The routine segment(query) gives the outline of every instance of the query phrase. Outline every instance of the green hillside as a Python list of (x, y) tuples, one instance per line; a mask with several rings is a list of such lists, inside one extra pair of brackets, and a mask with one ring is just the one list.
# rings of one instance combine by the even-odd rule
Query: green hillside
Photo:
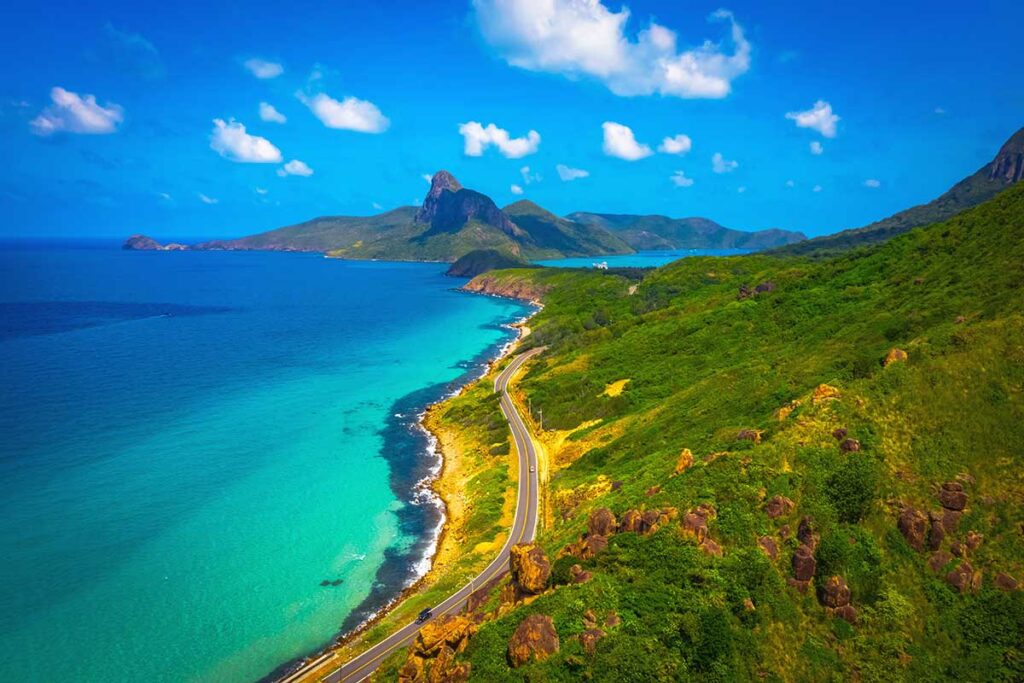
[(903, 211), (864, 227), (816, 238), (778, 249), (776, 253), (794, 255), (811, 255), (823, 257), (868, 244), (884, 241), (917, 227), (946, 220), (958, 213), (990, 199), (1008, 186), (1020, 181), (1024, 176), (1024, 127), (1013, 135), (1001, 148), (994, 159), (970, 176), (959, 182), (935, 200)]
[(634, 250), (616, 235), (600, 226), (588, 226), (556, 216), (529, 200), (520, 200), (502, 209), (516, 225), (526, 233), (524, 243), (535, 250), (549, 252), (554, 258), (556, 253), (568, 256), (581, 256), (630, 253)]
[[(469, 663), (473, 681), (625, 681), (690, 680), (848, 681), (1024, 681), (1024, 591), (1008, 589), (1024, 575), (1024, 184), (946, 222), (912, 231), (881, 245), (822, 262), (757, 256), (685, 259), (648, 273), (639, 283), (611, 274), (538, 268), (493, 272), (470, 284), (477, 289), (542, 293), (545, 307), (531, 322), (525, 346), (548, 346), (519, 383), (536, 416), (542, 410), (549, 479), (539, 539), (553, 565), (547, 591), (521, 604), (506, 590), (478, 608), (484, 620), (456, 661)], [(550, 658), (512, 669), (507, 652), (513, 633), (528, 614), (550, 616), (561, 646)], [(607, 532), (591, 557), (578, 544), (594, 511), (603, 508), (642, 531)], [(456, 422), (498, 410), (483, 386), (454, 400), (446, 418)], [(656, 510), (649, 530), (626, 513)], [(589, 576), (575, 584), (573, 564)]]
[(672, 218), (658, 215), (603, 214), (582, 212), (576, 212), (566, 217), (577, 223), (610, 231), (635, 250), (687, 249), (726, 249), (731, 248), (760, 250), (799, 242), (807, 238), (801, 233), (776, 229), (747, 232), (726, 228), (711, 220), (704, 218)]

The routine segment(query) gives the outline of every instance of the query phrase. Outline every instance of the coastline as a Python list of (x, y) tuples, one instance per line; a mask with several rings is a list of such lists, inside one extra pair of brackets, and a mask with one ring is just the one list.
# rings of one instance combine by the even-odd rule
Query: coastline
[[(448, 482), (458, 478), (461, 456), (452, 436), (439, 428), (432, 416), (447, 401), (461, 394), (475, 383), (491, 373), (530, 332), (527, 322), (543, 308), (539, 301), (470, 290), (460, 286), (459, 291), (472, 295), (494, 296), (529, 306), (527, 314), (499, 326), (515, 332), (511, 338), (487, 348), (466, 365), (467, 371), (454, 380), (444, 385), (447, 390), (440, 396), (419, 405), (415, 412), (415, 420), (406, 425), (426, 441), (426, 446), (418, 451), (418, 458), (425, 462), (425, 473), (406, 489), (403, 498), (412, 509), (430, 505), (438, 516), (438, 521), (428, 533), (413, 545), (423, 548), (419, 555), (407, 558), (406, 566), (412, 565), (415, 569), (404, 581), (402, 589), (382, 602), (376, 602), (382, 597), (375, 589), (348, 617), (337, 634), (324, 646), (304, 656), (283, 663), (261, 680), (276, 681), (303, 666), (352, 644), (408, 599), (436, 581), (462, 549), (452, 530), (463, 522), (465, 506), (460, 505), (452, 493), (458, 486), (449, 487)], [(401, 412), (395, 412), (392, 417), (405, 418)], [(386, 559), (381, 569), (386, 570), (390, 562)], [(435, 385), (422, 391), (437, 390)]]

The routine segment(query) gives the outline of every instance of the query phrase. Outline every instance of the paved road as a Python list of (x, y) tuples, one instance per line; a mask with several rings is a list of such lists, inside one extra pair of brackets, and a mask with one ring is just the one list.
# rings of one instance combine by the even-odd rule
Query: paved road
[[(538, 501), (538, 479), (536, 454), (527, 428), (507, 392), (509, 382), (525, 361), (544, 350), (538, 347), (518, 356), (495, 378), (494, 390), (501, 393), (500, 405), (513, 436), (519, 461), (519, 485), (516, 512), (509, 538), (495, 559), (466, 585), (433, 608), (430, 621), (446, 614), (459, 611), (473, 592), (507, 572), (510, 548), (513, 544), (533, 541), (536, 529)], [(356, 683), (366, 678), (378, 667), (382, 660), (398, 649), (409, 646), (423, 624), (413, 623), (408, 624), (363, 653), (323, 676), (322, 680), (332, 683)], [(312, 661), (298, 671), (281, 679), (278, 683), (293, 683), (316, 668), (320, 668), (334, 656), (328, 653)]]

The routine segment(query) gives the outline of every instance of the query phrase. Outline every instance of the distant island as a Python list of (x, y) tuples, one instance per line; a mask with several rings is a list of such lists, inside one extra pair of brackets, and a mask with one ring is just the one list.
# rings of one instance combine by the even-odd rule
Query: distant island
[(400, 207), (378, 215), (363, 217), (330, 216), (238, 239), (206, 241), (192, 245), (162, 244), (143, 234), (132, 235), (122, 246), (128, 250), (257, 250), (315, 252), (338, 258), (453, 262), (477, 250), (498, 252), (508, 259), (523, 261), (550, 258), (601, 256), (633, 253), (639, 250), (732, 248), (763, 249), (793, 244), (807, 239), (803, 233), (775, 229), (750, 232), (731, 229), (705, 218), (674, 219), (663, 216), (618, 215), (578, 212), (562, 218), (525, 199), (501, 208), (485, 194), (463, 187), (451, 173), (441, 170), (433, 176), (430, 189), (421, 206)]

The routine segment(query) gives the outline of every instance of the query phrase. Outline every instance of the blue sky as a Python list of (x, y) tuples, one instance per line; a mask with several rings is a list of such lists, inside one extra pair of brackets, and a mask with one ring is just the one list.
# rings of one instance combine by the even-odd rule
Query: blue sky
[(427, 189), (423, 176), (443, 167), (502, 205), (526, 197), (561, 215), (575, 210), (705, 216), (736, 228), (784, 227), (817, 234), (858, 226), (934, 197), (990, 159), (1003, 141), (1024, 124), (1024, 56), (1019, 47), (1024, 4), (1010, 1), (962, 3), (614, 2), (591, 0), (454, 0), (450, 2), (7, 2), (0, 28), (0, 235), (122, 236), (139, 231), (161, 237), (215, 237), (247, 234), (323, 215), (362, 215), (419, 201)]

